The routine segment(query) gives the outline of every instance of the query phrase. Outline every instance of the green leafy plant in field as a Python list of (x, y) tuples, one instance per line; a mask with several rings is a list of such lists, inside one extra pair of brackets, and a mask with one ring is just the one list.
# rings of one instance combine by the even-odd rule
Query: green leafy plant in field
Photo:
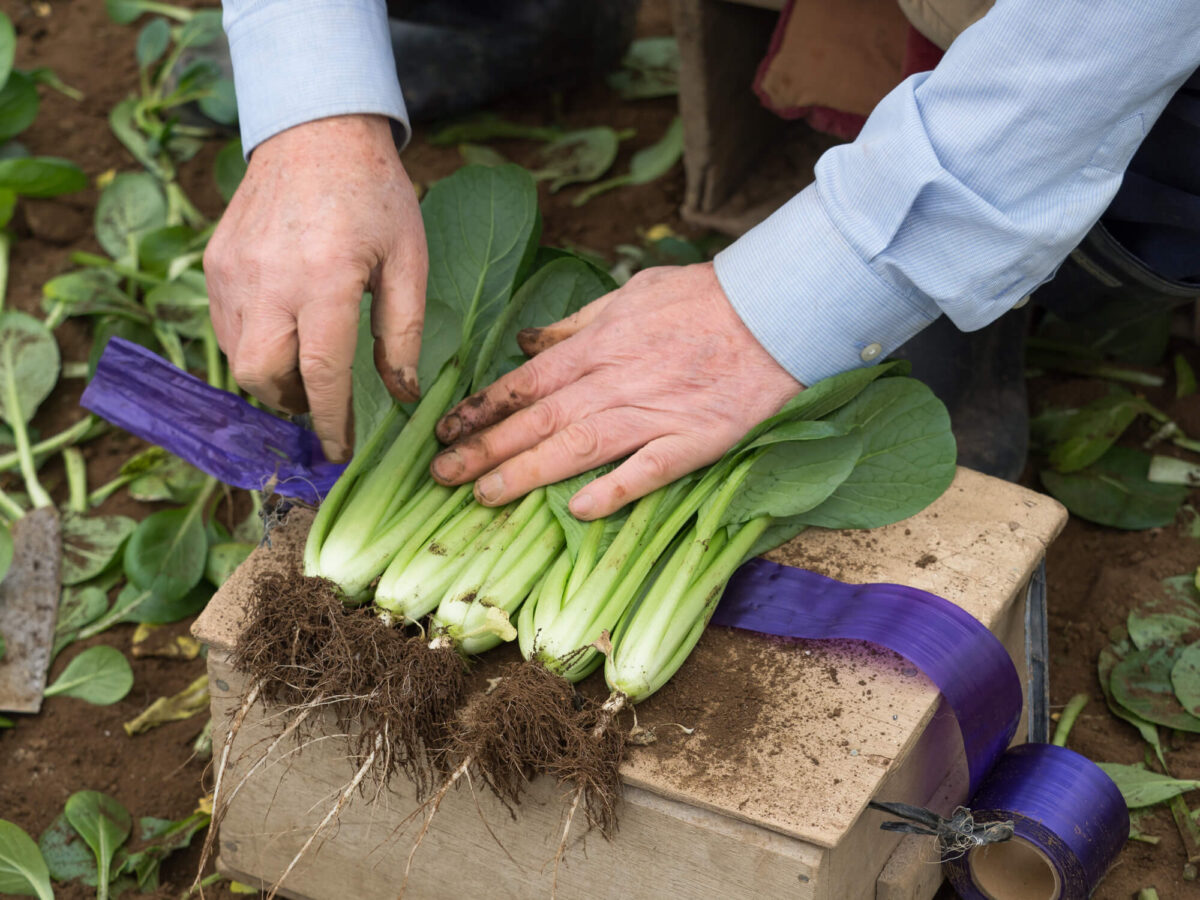
[(46, 198), (77, 191), (87, 187), (86, 175), (73, 163), (54, 157), (34, 157), (15, 138), (36, 120), (40, 102), (38, 83), (47, 84), (78, 98), (78, 94), (61, 83), (50, 70), (42, 69), (27, 72), (14, 68), (16, 33), (8, 13), (0, 12), (0, 308), (2, 308), (7, 284), (8, 262), (12, 236), (7, 227), (14, 213), (18, 197)]
[(0, 893), (37, 896), (41, 900), (53, 900), (54, 895), (46, 862), (38, 847), (24, 830), (12, 822), (0, 819)]
[(118, 896), (130, 890), (147, 893), (160, 889), (160, 863), (173, 852), (187, 847), (195, 835), (209, 824), (210, 816), (206, 813), (197, 813), (177, 821), (146, 817), (139, 819), (135, 830), (132, 816), (118, 800), (101, 792), (86, 790), (72, 794), (65, 808), (42, 834), (37, 844), (50, 878), (59, 883), (77, 882), (96, 889), (98, 897)]

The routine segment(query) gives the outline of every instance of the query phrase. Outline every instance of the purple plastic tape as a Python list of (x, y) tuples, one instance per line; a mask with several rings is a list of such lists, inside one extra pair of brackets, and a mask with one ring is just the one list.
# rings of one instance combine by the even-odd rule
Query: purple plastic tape
[[(1017, 842), (1033, 845), (1053, 869), (1058, 891), (1042, 894), (1068, 900), (1088, 898), (1118, 854), (1128, 834), (1128, 816), (1123, 798), (1113, 781), (1092, 762), (1068, 749), (1042, 744), (1027, 744), (1005, 751), (1014, 734), (1022, 708), (1022, 689), (1015, 667), (1001, 642), (979, 621), (945, 599), (919, 589), (893, 584), (850, 585), (804, 570), (757, 559), (744, 564), (730, 580), (711, 623), (796, 639), (853, 639), (869, 641), (899, 654), (921, 669), (940, 690), (955, 714), (962, 734), (970, 777), (971, 807), (977, 824), (1013, 820)], [(996, 896), (980, 887), (971, 852), (946, 863), (947, 875), (962, 897), (978, 900)]]
[(226, 484), (247, 489), (271, 488), (277, 494), (317, 505), (345, 467), (325, 460), (315, 433), (256, 408), (234, 394), (210, 386), (139, 345), (120, 338), (112, 338), (102, 354), (94, 376), (81, 398), (81, 405), (123, 429), (165, 449)]

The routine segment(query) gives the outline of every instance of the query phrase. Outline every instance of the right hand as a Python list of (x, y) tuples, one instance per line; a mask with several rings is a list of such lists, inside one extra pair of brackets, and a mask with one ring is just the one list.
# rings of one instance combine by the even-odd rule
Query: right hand
[(255, 148), (243, 180), (208, 244), (204, 259), (214, 329), (238, 385), (269, 405), (295, 414), (309, 411), (327, 459), (341, 462), (352, 454), (354, 430), (351, 400), (351, 376), (361, 295), (368, 290), (373, 294), (372, 319), (376, 366), (390, 393), (404, 403), (418, 398), (417, 374), (428, 263), (422, 221), (415, 192), (399, 160), (387, 118), (357, 114), (317, 120), (281, 132)]

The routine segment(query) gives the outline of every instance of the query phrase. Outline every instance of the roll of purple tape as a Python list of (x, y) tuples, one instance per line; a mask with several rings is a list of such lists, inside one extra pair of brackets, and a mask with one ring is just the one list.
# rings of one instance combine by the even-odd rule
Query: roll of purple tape
[(1053, 745), (1027, 744), (1008, 750), (1021, 713), (1022, 691), (1017, 672), (1003, 645), (983, 624), (946, 599), (911, 587), (891, 584), (850, 585), (804, 570), (757, 559), (747, 563), (731, 578), (711, 622), (794, 639), (862, 639), (896, 652), (922, 670), (941, 691), (955, 715), (962, 734), (970, 777), (971, 807), (976, 824), (1013, 820), (1014, 839), (973, 848), (946, 862), (946, 873), (961, 895), (972, 900), (1022, 898), (1033, 900), (1082, 900), (1090, 895), (1118, 854), (1128, 833), (1128, 816), (1119, 789), (1097, 766), (1074, 752)]

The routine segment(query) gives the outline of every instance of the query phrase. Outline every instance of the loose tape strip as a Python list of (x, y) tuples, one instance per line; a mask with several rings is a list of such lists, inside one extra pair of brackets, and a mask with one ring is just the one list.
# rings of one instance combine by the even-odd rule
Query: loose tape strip
[(326, 461), (314, 433), (252, 406), (236, 394), (212, 387), (141, 346), (115, 336), (107, 344), (93, 377), (81, 399), (81, 405), (127, 431), (165, 449), (226, 484), (247, 489), (267, 490), (311, 504), (319, 503), (345, 467)]
[(854, 639), (872, 642), (900, 654), (922, 670), (944, 695), (960, 726), (969, 767), (971, 813), (975, 826), (1012, 821), (1014, 833), (1009, 841), (981, 843), (946, 859), (943, 870), (957, 891), (968, 900), (1079, 900), (1089, 897), (1117, 856), (1128, 835), (1128, 815), (1119, 789), (1095, 764), (1071, 750), (1047, 744), (1027, 744), (1008, 749), (1021, 714), (1022, 692), (1016, 669), (1000, 641), (976, 619), (941, 597), (910, 587), (888, 584), (850, 585), (807, 571), (762, 560), (751, 560), (733, 576), (711, 622), (783, 637), (806, 639)]

